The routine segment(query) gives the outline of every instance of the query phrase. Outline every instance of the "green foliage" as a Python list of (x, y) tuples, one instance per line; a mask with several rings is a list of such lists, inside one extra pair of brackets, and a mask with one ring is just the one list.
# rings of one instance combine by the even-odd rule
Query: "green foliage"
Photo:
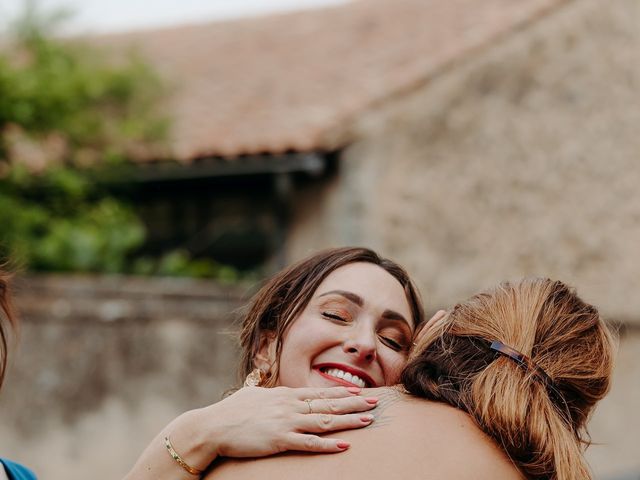
[(61, 133), (68, 147), (66, 161), (70, 163), (82, 163), (82, 157), (95, 161), (113, 158), (126, 158), (134, 148), (149, 147), (166, 135), (167, 120), (157, 115), (156, 104), (162, 94), (161, 81), (142, 61), (132, 56), (117, 65), (112, 64), (101, 51), (78, 43), (63, 43), (32, 33), (16, 43), (11, 55), (0, 55), (0, 126), (14, 125), (34, 136), (55, 132)]
[(138, 258), (133, 265), (133, 273), (144, 275), (183, 276), (201, 278), (215, 278), (224, 283), (235, 283), (241, 280), (247, 280), (251, 277), (247, 274), (242, 274), (234, 268), (229, 266), (220, 264), (210, 259), (192, 259), (187, 251), (178, 249), (169, 252), (159, 259), (153, 259), (146, 257)]
[(10, 46), (0, 52), (0, 204), (0, 243), (3, 255), (12, 255), (25, 267), (36, 270), (118, 272), (126, 271), (128, 258), (144, 242), (145, 232), (143, 224), (131, 208), (102, 189), (96, 178), (97, 168), (129, 157), (132, 150), (152, 149), (163, 137), (168, 122), (155, 111), (154, 105), (163, 93), (159, 78), (138, 59), (129, 58), (116, 64), (94, 47), (77, 42), (55, 40), (45, 33), (58, 16), (42, 16), (30, 2), (23, 16), (17, 20)]
[(238, 279), (236, 271), (207, 260), (193, 260), (183, 251), (169, 252), (160, 259), (134, 258), (145, 239), (145, 228), (132, 207), (109, 193), (99, 179), (114, 180), (128, 171), (119, 167), (134, 155), (153, 156), (162, 151), (168, 123), (157, 109), (165, 90), (158, 76), (136, 56), (112, 59), (96, 47), (79, 41), (57, 40), (48, 33), (50, 27), (65, 15), (43, 15), (29, 2), (24, 14), (16, 23), (12, 41), (0, 49), (0, 257), (11, 256), (19, 263), (32, 270), (154, 274), (217, 277), (231, 281)]
[(144, 227), (131, 208), (109, 196), (101, 193), (85, 172), (61, 167), (48, 169), (40, 175), (29, 175), (22, 166), (11, 169), (9, 176), (0, 181), (0, 216), (3, 226), (0, 232), (4, 255), (12, 255), (20, 263), (34, 270), (61, 271), (125, 272), (127, 255), (141, 245), (145, 236)]

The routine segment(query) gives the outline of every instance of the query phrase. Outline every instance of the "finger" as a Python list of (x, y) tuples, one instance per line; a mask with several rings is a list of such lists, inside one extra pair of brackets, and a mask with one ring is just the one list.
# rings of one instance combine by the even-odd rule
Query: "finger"
[(325, 438), (319, 437), (315, 435), (296, 433), (292, 433), (290, 439), (287, 445), (285, 445), (288, 450), (322, 453), (335, 453), (344, 451), (349, 448), (350, 443), (339, 439)]
[(296, 388), (295, 391), (298, 399), (302, 400), (307, 399), (319, 399), (338, 398), (351, 397), (359, 394), (363, 390), (358, 387), (349, 387), (335, 386), (337, 387), (319, 388)]
[(317, 414), (333, 414), (337, 415), (367, 411), (373, 408), (377, 405), (378, 401), (377, 397), (370, 397), (353, 396), (345, 398), (309, 399), (305, 399), (301, 406), (300, 413)]
[(338, 415), (326, 414), (322, 414), (304, 415), (299, 418), (298, 431), (308, 433), (323, 433), (341, 430), (346, 430), (360, 428), (370, 425), (374, 420), (373, 414), (355, 413), (353, 414)]

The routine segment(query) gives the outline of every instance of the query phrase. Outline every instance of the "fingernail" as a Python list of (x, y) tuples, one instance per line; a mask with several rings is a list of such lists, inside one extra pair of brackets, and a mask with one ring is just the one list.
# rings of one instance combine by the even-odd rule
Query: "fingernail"
[(337, 447), (344, 450), (345, 449), (349, 448), (350, 444), (348, 442), (342, 441), (338, 441), (336, 445), (337, 445)]
[(374, 418), (373, 415), (364, 415), (360, 417), (360, 420), (364, 423), (370, 423), (372, 422)]
[(374, 404), (378, 403), (378, 398), (374, 397), (369, 397), (365, 398), (366, 402), (370, 404)]
[(357, 394), (361, 392), (361, 388), (357, 387), (347, 387), (347, 389), (350, 393), (355, 394)]

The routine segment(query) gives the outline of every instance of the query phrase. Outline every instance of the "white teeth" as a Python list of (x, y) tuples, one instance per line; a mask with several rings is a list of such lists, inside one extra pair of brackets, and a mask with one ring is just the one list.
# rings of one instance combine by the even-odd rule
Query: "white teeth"
[(331, 376), (342, 379), (348, 382), (358, 386), (362, 388), (366, 388), (366, 382), (359, 377), (348, 372), (335, 368), (331, 368), (327, 370), (326, 369), (325, 373)]
[(362, 388), (366, 388), (366, 384), (363, 380), (356, 376), (353, 376), (351, 383), (352, 383)]

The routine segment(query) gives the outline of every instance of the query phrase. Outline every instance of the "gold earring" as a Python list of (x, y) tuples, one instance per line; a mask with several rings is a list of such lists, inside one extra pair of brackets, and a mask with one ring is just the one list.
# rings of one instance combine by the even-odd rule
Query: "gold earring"
[(258, 387), (264, 382), (265, 378), (265, 374), (260, 368), (256, 368), (250, 372), (246, 377), (244, 383), (244, 387)]

